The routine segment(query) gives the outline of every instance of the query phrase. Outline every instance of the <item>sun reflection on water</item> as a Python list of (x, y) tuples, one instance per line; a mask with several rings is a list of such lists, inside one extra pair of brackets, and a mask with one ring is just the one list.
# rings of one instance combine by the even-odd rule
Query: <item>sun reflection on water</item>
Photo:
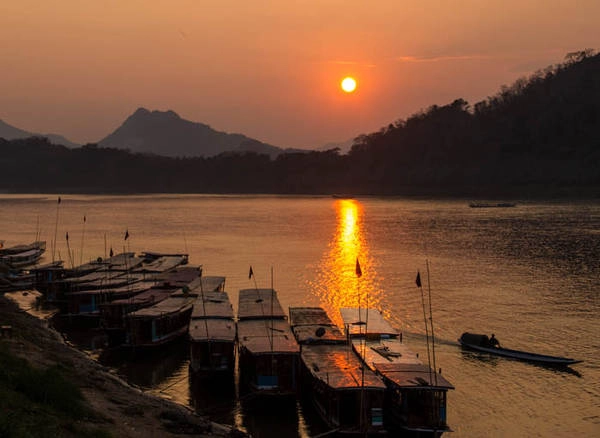
[[(318, 296), (321, 306), (325, 309), (336, 324), (341, 325), (342, 321), (339, 312), (339, 307), (379, 307), (383, 295), (378, 283), (379, 279), (376, 269), (376, 261), (371, 257), (363, 226), (363, 209), (361, 204), (355, 200), (339, 200), (334, 203), (337, 224), (335, 233), (328, 246), (328, 251), (323, 257), (318, 267), (316, 280), (310, 284), (312, 292)], [(361, 276), (358, 272), (357, 259), (359, 264)]]

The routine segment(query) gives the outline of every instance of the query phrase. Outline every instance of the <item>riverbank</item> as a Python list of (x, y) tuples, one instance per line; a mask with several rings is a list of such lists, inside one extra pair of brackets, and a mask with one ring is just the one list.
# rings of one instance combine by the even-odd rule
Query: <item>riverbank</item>
[[(4, 295), (0, 295), (0, 325), (4, 327), (0, 341), (0, 351), (4, 366), (0, 376), (0, 393), (10, 397), (10, 402), (3, 402), (0, 417), (0, 436), (46, 436), (48, 423), (52, 423), (53, 435), (69, 437), (81, 436), (138, 438), (145, 437), (236, 437), (245, 435), (229, 426), (217, 424), (185, 407), (141, 391), (129, 385), (84, 353), (65, 343), (61, 335), (49, 326), (47, 319), (39, 319), (22, 310)], [(45, 384), (44, 377), (54, 377), (64, 383), (64, 390), (58, 389), (58, 402), (52, 405), (51, 387), (39, 391), (39, 386)], [(76, 402), (81, 397), (81, 408), (71, 410), (73, 402), (61, 409), (61, 400), (69, 394)], [(29, 390), (28, 386), (35, 385), (36, 379), (41, 379), (36, 388)], [(49, 418), (43, 425), (39, 422), (45, 417)]]

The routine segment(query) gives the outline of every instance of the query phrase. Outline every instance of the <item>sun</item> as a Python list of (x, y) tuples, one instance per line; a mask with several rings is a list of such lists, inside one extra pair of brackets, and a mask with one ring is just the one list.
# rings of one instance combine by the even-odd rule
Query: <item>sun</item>
[(348, 76), (343, 79), (342, 80), (340, 84), (341, 87), (343, 91), (347, 93), (351, 93), (355, 91), (357, 86), (357, 81), (353, 78)]

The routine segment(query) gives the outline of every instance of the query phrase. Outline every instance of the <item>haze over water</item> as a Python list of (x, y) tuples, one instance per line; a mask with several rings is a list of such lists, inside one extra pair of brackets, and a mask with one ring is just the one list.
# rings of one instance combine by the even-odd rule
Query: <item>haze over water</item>
[[(451, 437), (498, 436), (597, 436), (600, 432), (600, 322), (600, 202), (518, 202), (515, 208), (472, 209), (465, 200), (411, 200), (382, 198), (334, 199), (327, 197), (161, 195), (143, 196), (63, 196), (59, 206), (56, 196), (28, 195), (1, 195), (0, 225), (6, 245), (33, 241), (38, 230), (48, 245), (45, 261), (52, 259), (52, 240), (57, 236), (55, 255), (70, 264), (106, 256), (108, 250), (189, 252), (191, 264), (202, 264), (206, 275), (226, 275), (226, 288), (236, 308), (238, 290), (255, 286), (247, 277), (251, 264), (259, 287), (269, 287), (272, 279), (283, 306), (321, 305), (339, 322), (338, 306), (370, 304), (381, 309), (403, 333), (405, 342), (426, 359), (425, 336), (421, 294), (414, 281), (419, 270), (426, 292), (428, 285), (427, 266), (428, 262), (436, 340), (436, 365), (457, 388), (448, 395), (448, 422), (455, 431)], [(163, 360), (148, 364), (126, 363), (119, 371), (139, 385), (183, 403), (203, 404), (188, 384), (186, 348), (173, 347)], [(462, 351), (455, 340), (465, 331), (496, 334), (503, 346), (584, 360), (568, 372)], [(267, 425), (273, 418), (262, 420), (235, 409), (221, 414), (220, 421), (236, 422), (257, 436), (288, 436), (300, 428), (302, 436), (313, 434), (318, 429), (301, 410), (289, 412), (270, 431)], [(72, 256), (67, 255), (65, 232), (69, 233)], [(360, 262), (362, 277), (356, 276), (356, 258)]]

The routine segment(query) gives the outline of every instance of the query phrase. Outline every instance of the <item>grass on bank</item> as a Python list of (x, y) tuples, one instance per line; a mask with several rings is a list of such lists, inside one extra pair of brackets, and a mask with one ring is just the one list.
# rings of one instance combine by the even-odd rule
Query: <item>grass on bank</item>
[(34, 369), (27, 361), (12, 354), (5, 343), (0, 342), (0, 437), (89, 437), (99, 438), (112, 437), (109, 432), (97, 428), (91, 429), (81, 425), (80, 419), (92, 419), (96, 416), (86, 405), (80, 389), (68, 380), (68, 369), (56, 365), (45, 369)]

